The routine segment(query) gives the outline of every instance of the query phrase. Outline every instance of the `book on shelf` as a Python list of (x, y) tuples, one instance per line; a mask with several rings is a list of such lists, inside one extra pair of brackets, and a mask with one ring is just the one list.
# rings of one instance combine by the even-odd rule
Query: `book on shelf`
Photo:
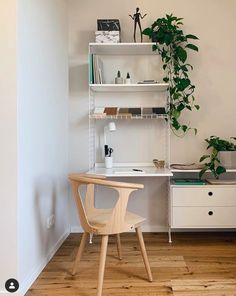
[(155, 80), (142, 80), (144, 81), (139, 81), (136, 83), (141, 84), (158, 84), (159, 82)]
[(98, 115), (103, 114), (104, 114), (104, 112), (105, 108), (103, 107), (95, 107), (94, 112), (92, 113), (96, 114), (100, 114)]
[(106, 113), (104, 113), (105, 108), (103, 107), (95, 107), (91, 115), (97, 117), (101, 118), (105, 118), (106, 117)]
[(118, 113), (118, 115), (122, 116), (131, 117), (133, 116), (131, 115), (133, 114), (129, 113), (129, 108), (119, 108)]
[(144, 107), (143, 110), (143, 115), (165, 115), (166, 113), (166, 111), (164, 107)]
[(93, 84), (94, 82), (94, 78), (93, 63), (93, 56), (94, 55), (90, 54), (89, 59), (89, 66), (90, 80), (90, 84)]
[(175, 185), (206, 185), (206, 181), (205, 180), (197, 179), (174, 179), (172, 180)]
[(155, 108), (151, 108), (153, 109), (153, 113), (156, 114), (163, 114), (161, 115), (166, 114), (166, 111), (164, 107), (153, 107)]
[(141, 116), (141, 108), (128, 108), (128, 113), (131, 113), (133, 117), (134, 116)]
[(105, 107), (105, 110), (104, 111), (107, 116), (112, 115), (117, 115), (117, 112), (118, 108), (116, 107)]
[(103, 66), (101, 58), (100, 58), (96, 55), (91, 55), (90, 62), (90, 83), (95, 84), (102, 84), (104, 83), (103, 78)]

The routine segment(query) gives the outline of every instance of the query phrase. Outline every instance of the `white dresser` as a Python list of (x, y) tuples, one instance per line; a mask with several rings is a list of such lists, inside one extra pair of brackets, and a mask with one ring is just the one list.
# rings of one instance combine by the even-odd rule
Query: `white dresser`
[(186, 228), (186, 229), (193, 228), (232, 228), (236, 228), (236, 185), (184, 185), (171, 185), (170, 188), (169, 215), (169, 240), (171, 243), (171, 238), (170, 233), (171, 229)]

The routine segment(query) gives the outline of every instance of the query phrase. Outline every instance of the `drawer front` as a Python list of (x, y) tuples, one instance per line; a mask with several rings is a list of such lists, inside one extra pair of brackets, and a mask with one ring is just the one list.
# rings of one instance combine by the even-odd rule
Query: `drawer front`
[(172, 227), (193, 228), (216, 228), (227, 227), (231, 228), (232, 227), (236, 228), (236, 207), (172, 207), (172, 218), (171, 225)]
[(172, 188), (172, 206), (236, 206), (236, 188), (230, 187), (228, 188), (224, 187), (220, 187), (208, 186), (204, 188), (205, 187), (179, 188)]

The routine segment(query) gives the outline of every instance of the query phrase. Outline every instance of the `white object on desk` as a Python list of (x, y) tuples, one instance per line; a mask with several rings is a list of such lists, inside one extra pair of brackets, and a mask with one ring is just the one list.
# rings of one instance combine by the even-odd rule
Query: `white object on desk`
[(105, 159), (105, 165), (106, 169), (112, 169), (113, 165), (113, 157), (111, 156), (106, 156)]

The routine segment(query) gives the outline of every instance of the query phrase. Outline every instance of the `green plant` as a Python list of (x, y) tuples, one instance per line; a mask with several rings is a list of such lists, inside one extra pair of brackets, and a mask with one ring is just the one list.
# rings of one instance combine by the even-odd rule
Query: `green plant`
[[(168, 110), (168, 112), (172, 129), (175, 133), (178, 132), (178, 135), (184, 134), (192, 128), (188, 125), (180, 123), (180, 115), (185, 110), (200, 109), (199, 105), (195, 105), (195, 98), (193, 95), (195, 87), (191, 82), (189, 76), (189, 70), (193, 70), (193, 66), (186, 62), (188, 55), (187, 50), (191, 50), (198, 51), (198, 47), (187, 41), (191, 39), (196, 40), (199, 38), (191, 34), (185, 35), (181, 29), (182, 22), (183, 18), (178, 18), (172, 15), (166, 15), (166, 18), (159, 18), (149, 27), (144, 30), (143, 34), (148, 36), (152, 41), (157, 43), (153, 47), (153, 51), (157, 51), (161, 56), (163, 64), (163, 68), (166, 72), (166, 76), (163, 78), (164, 82), (169, 83), (169, 92), (170, 104)], [(196, 135), (197, 131), (198, 130), (194, 129)]]
[[(208, 143), (207, 149), (208, 149), (212, 148), (211, 154), (207, 155), (203, 155), (200, 159), (200, 163), (207, 159), (209, 161), (205, 163), (204, 162), (204, 167), (202, 169), (199, 174), (199, 177), (202, 178), (203, 174), (208, 170), (210, 170), (216, 179), (218, 179), (220, 174), (224, 173), (227, 171), (226, 170), (222, 165), (219, 158), (218, 157), (218, 153), (221, 151), (236, 151), (236, 145), (233, 143), (215, 136), (211, 136), (210, 138), (204, 140)], [(234, 137), (230, 137), (235, 140), (236, 140), (236, 138)]]

